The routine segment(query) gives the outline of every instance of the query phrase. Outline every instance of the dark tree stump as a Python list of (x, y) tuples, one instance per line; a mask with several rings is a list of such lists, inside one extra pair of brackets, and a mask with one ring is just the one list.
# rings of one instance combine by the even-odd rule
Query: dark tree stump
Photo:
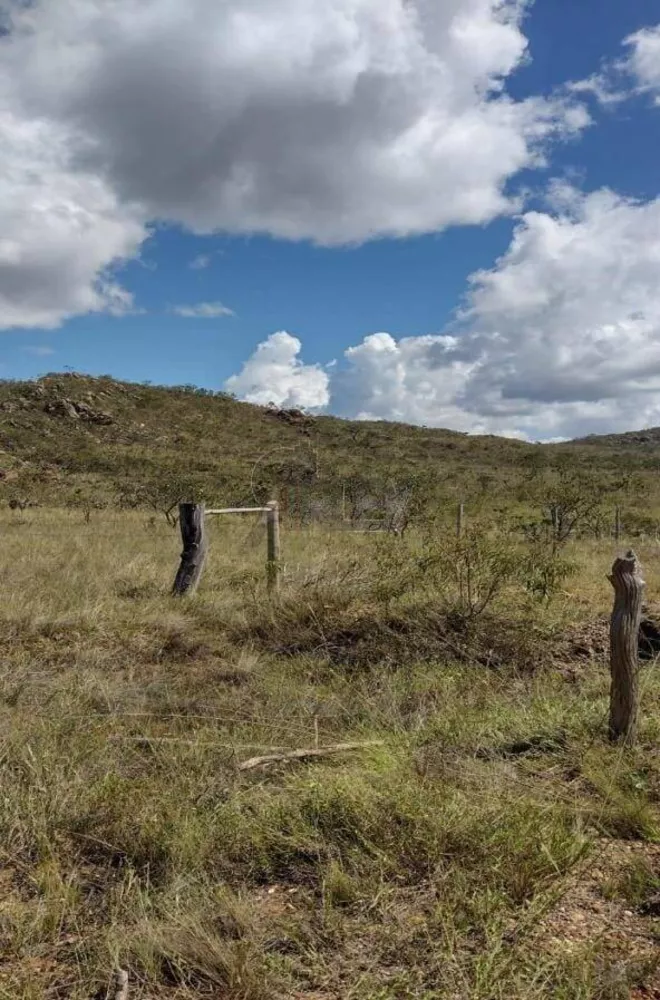
[(630, 550), (625, 557), (615, 559), (609, 579), (615, 591), (615, 597), (610, 626), (610, 655), (611, 677), (609, 734), (611, 741), (620, 741), (631, 747), (636, 741), (639, 710), (639, 662), (638, 649), (644, 584), (640, 565), (634, 552)]
[(205, 532), (205, 506), (189, 503), (179, 504), (180, 520), (180, 526), (183, 543), (183, 551), (181, 557), (181, 562), (173, 586), (172, 593), (177, 596), (194, 594), (198, 586), (208, 549), (208, 545)]

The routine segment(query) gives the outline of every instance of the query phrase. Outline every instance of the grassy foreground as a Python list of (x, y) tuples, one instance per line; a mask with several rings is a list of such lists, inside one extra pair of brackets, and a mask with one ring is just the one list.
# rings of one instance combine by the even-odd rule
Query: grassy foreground
[[(263, 527), (251, 520), (213, 524), (210, 560), (197, 597), (178, 602), (168, 596), (179, 553), (179, 535), (144, 513), (95, 514), (87, 525), (79, 513), (41, 510), (0, 513), (3, 642), (0, 669), (0, 997), (25, 1000), (104, 998), (115, 965), (129, 970), (132, 1000), (185, 1000), (208, 997), (236, 1000), (432, 1000), (578, 1000), (660, 996), (656, 959), (660, 937), (660, 679), (653, 661), (643, 668), (644, 717), (639, 748), (625, 753), (604, 741), (608, 686), (604, 639), (611, 598), (605, 575), (615, 554), (610, 543), (581, 543), (569, 551), (578, 568), (550, 603), (535, 601), (512, 583), (470, 627), (456, 617), (452, 592), (401, 574), (401, 567), (419, 565), (416, 541), (309, 531), (284, 534), (286, 576), (280, 603), (269, 605), (263, 591)], [(370, 744), (346, 755), (240, 771), (239, 764), (260, 753), (344, 742)], [(651, 602), (660, 592), (656, 546), (640, 549)]]

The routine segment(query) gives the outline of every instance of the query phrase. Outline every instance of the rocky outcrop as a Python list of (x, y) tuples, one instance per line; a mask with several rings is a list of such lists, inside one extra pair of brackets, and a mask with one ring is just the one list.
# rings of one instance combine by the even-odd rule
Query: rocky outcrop
[(114, 418), (108, 412), (95, 409), (85, 402), (76, 402), (64, 397), (58, 399), (50, 400), (44, 404), (43, 410), (50, 415), (76, 420), (81, 420), (88, 423), (99, 425), (110, 425), (114, 423)]
[(314, 423), (314, 417), (297, 408), (279, 408), (272, 404), (265, 409), (268, 415), (292, 426), (300, 428), (303, 432), (307, 432)]

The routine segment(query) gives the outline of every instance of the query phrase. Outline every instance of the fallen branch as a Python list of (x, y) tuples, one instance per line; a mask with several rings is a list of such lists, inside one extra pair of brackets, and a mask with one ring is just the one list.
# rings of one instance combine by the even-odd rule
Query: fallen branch
[(368, 741), (370, 742), (338, 744), (321, 748), (299, 749), (287, 752), (270, 754), (251, 758), (238, 765), (238, 770), (245, 771), (268, 765), (272, 763), (287, 763), (293, 761), (320, 758), (342, 753), (356, 751), (370, 747), (382, 745), (382, 741)]

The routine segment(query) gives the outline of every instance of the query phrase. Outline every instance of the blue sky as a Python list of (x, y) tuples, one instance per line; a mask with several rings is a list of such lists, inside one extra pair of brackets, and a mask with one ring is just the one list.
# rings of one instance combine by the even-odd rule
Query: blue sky
[[(344, 20), (323, 25), (325, 35), (337, 32), (327, 83), (307, 73), (325, 52), (315, 35), (314, 15), (329, 17), (322, 1), (279, 0), (283, 53), (269, 76), (258, 51), (245, 50), (239, 65), (222, 43), (205, 50), (209, 14), (183, 14), (189, 45), (196, 44), (208, 77), (193, 87), (194, 65), (171, 66), (193, 95), (181, 111), (171, 104), (157, 50), (129, 23), (130, 5), (117, 4), (117, 33), (129, 53), (145, 48), (138, 66), (119, 48), (65, 82), (71, 63), (47, 65), (57, 83), (49, 90), (40, 69), (55, 37), (81, 51), (100, 24), (98, 0), (36, 7), (27, 28), (17, 2), (4, 0), (8, 26), (2, 42), (14, 63), (11, 84), (0, 75), (0, 93), (9, 100), (16, 128), (6, 138), (19, 166), (0, 175), (0, 223), (3, 197), (10, 226), (21, 206), (21, 237), (0, 251), (0, 374), (19, 379), (66, 367), (138, 381), (228, 387), (244, 398), (366, 416), (547, 439), (660, 422), (660, 311), (653, 301), (660, 282), (660, 68), (655, 69), (658, 0), (538, 0), (521, 13), (519, 4), (480, 0), (450, 0), (453, 16), (436, 16), (432, 0), (414, 0), (417, 21), (407, 51), (400, 39), (406, 8), (400, 0), (337, 0)], [(313, 111), (327, 102), (306, 107), (305, 89), (347, 87), (335, 70), (346, 53), (345, 25), (352, 17), (364, 65), (332, 107), (328, 130), (315, 127)], [(435, 148), (412, 146), (399, 158), (407, 130), (445, 100)], [(378, 116), (393, 94), (402, 94), (401, 107), (378, 128), (363, 115), (358, 86), (371, 79), (370, 114)], [(383, 83), (382, 65), (407, 60), (421, 34), (429, 70), (405, 69)], [(227, 176), (245, 167), (232, 142), (260, 184), (250, 197), (235, 197)], [(174, 46), (183, 29), (158, 18), (162, 0), (144, 0), (165, 39), (170, 26)], [(207, 318), (181, 315), (175, 310), (207, 303), (232, 312)], [(298, 66), (286, 43), (299, 29), (311, 55)], [(43, 153), (47, 139), (27, 132), (33, 121), (51, 130), (61, 154)], [(460, 151), (448, 158), (436, 148), (455, 127)], [(243, 108), (224, 120), (244, 71)], [(177, 133), (183, 150), (176, 172), (165, 169)], [(19, 168), (35, 177), (34, 186), (12, 193)], [(250, 0), (251, 12), (273, 31), (265, 3)], [(63, 189), (60, 201), (40, 193), (54, 176)], [(78, 212), (89, 221), (74, 233), (62, 229)], [(390, 133), (398, 129), (394, 175)], [(217, 142), (210, 147), (207, 135), (217, 121)]]

